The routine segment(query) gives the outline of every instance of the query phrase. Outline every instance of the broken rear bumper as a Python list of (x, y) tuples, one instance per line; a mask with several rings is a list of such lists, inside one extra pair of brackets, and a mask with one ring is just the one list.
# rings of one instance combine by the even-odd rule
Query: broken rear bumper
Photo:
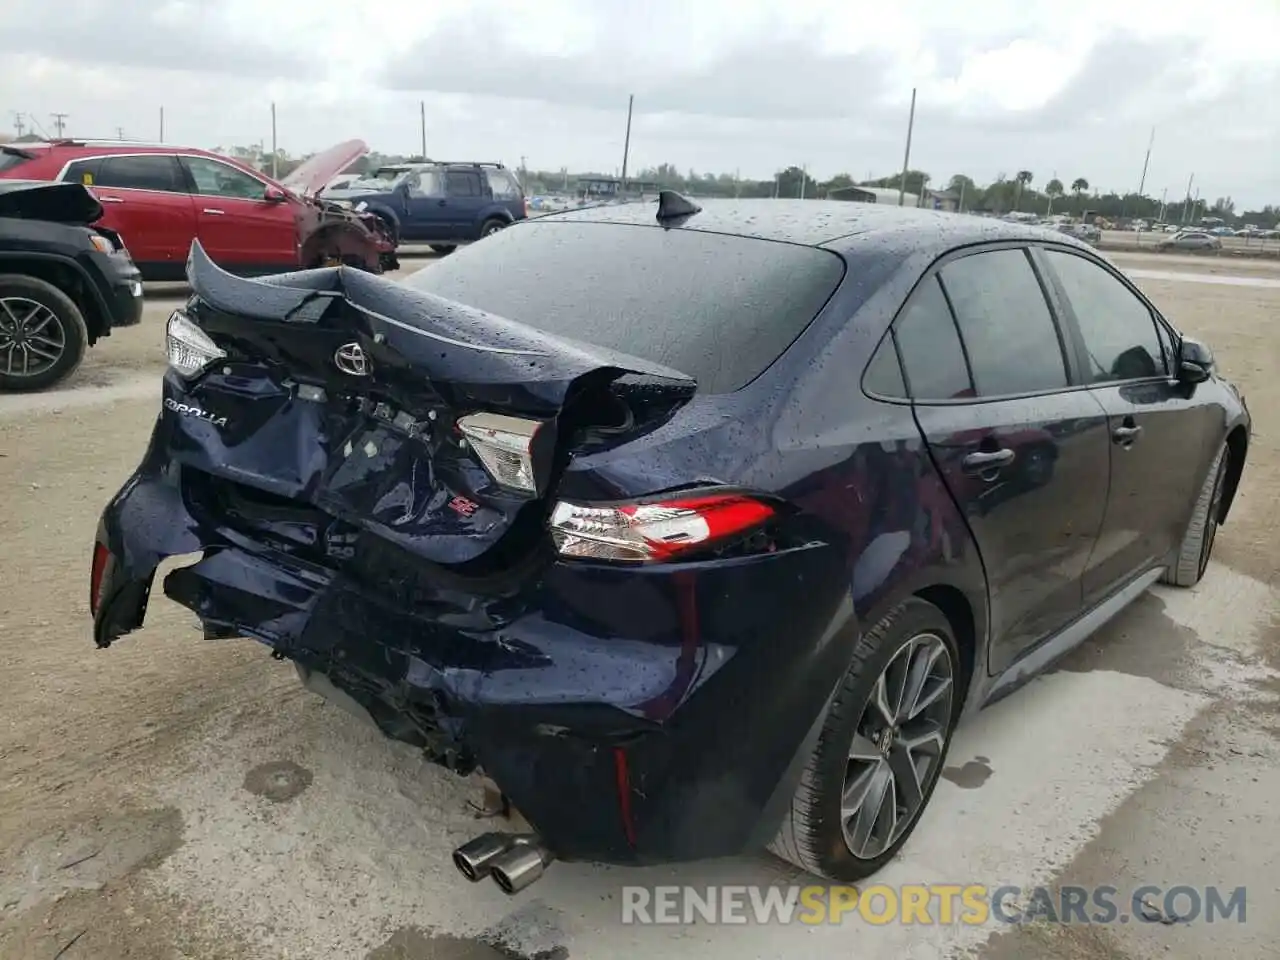
[(459, 589), (458, 577), (424, 562), (408, 577), (403, 553), (386, 568), (364, 567), (349, 541), (299, 550), (298, 539), (251, 538), (237, 525), (233, 511), (210, 509), (206, 475), (171, 461), (163, 451), (164, 415), (147, 457), (102, 515), (96, 555), (104, 558), (94, 624), (95, 641), (104, 647), (142, 623), (156, 565), (167, 556), (198, 553), (204, 558), (165, 577), (164, 593), (200, 616), (210, 636), (252, 636), (311, 672), (324, 674), (392, 736), (421, 745), (435, 760), (465, 771), (469, 756), (493, 779), (560, 858), (638, 864), (732, 855), (768, 843), (791, 797), (828, 697), (847, 664), (856, 629), (847, 604), (847, 579), (831, 548), (820, 545), (737, 559), (642, 568), (551, 561), (519, 584)]

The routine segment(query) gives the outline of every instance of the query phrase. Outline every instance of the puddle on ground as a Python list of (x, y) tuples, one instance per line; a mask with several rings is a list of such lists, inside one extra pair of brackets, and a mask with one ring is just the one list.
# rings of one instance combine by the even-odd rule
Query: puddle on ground
[(154, 866), (174, 852), (182, 843), (182, 817), (175, 808), (163, 808), (93, 820), (56, 831), (36, 839), (24, 848), (13, 870), (0, 874), (0, 915), (23, 911), (48, 900), (55, 900), (75, 890), (95, 891), (141, 867)]
[(980, 755), (960, 766), (952, 766), (944, 768), (941, 777), (963, 789), (976, 789), (983, 786), (993, 773), (989, 759)]
[(255, 766), (246, 774), (243, 785), (244, 789), (269, 801), (276, 803), (292, 800), (306, 790), (312, 783), (313, 775), (310, 771), (291, 761), (273, 761)]

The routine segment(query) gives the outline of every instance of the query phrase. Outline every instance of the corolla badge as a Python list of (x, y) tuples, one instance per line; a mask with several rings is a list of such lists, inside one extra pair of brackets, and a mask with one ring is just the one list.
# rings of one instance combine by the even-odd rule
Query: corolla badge
[(334, 363), (338, 370), (348, 375), (361, 377), (370, 375), (370, 364), (362, 348), (358, 343), (353, 342), (340, 346), (334, 355)]
[(193, 404), (181, 403), (171, 398), (165, 398), (163, 402), (166, 408), (182, 416), (197, 419), (209, 423), (216, 427), (226, 427), (229, 420), (224, 416), (219, 416)]

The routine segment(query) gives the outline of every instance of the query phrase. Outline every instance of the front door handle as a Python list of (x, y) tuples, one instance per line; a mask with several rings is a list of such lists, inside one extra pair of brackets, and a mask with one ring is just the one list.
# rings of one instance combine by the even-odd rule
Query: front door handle
[(962, 466), (967, 473), (994, 476), (995, 472), (1013, 462), (1016, 453), (1011, 449), (1003, 448), (995, 451), (980, 451), (969, 454), (962, 460)]
[(443, 199), (442, 199), (438, 201), (438, 206), (443, 207), (447, 205), (447, 200)]
[(204, 208), (202, 212), (205, 214), (216, 215), (225, 215), (225, 211), (220, 209), (212, 208)]
[(1125, 447), (1131, 446), (1139, 437), (1143, 428), (1137, 425), (1125, 425), (1115, 429), (1112, 434), (1113, 442)]

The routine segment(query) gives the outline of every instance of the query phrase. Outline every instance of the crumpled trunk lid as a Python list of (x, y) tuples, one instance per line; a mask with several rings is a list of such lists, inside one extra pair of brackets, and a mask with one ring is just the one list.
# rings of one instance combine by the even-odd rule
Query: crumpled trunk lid
[[(186, 313), (227, 355), (166, 400), (166, 415), (174, 418), (170, 458), (207, 475), (245, 516), (257, 513), (273, 538), (337, 549), (366, 531), (436, 563), (450, 565), (475, 562), (511, 534), (532, 543), (540, 537), (548, 499), (578, 429), (607, 415), (617, 402), (618, 378), (630, 378), (650, 397), (656, 392), (687, 399), (697, 387), (689, 377), (643, 360), (552, 337), (531, 328), (341, 266), (249, 281), (223, 272), (196, 243), (187, 269), (194, 293)], [(538, 423), (531, 446), (535, 491), (513, 489), (498, 483), (458, 424), (479, 413)], [(526, 551), (503, 549), (504, 559)]]

